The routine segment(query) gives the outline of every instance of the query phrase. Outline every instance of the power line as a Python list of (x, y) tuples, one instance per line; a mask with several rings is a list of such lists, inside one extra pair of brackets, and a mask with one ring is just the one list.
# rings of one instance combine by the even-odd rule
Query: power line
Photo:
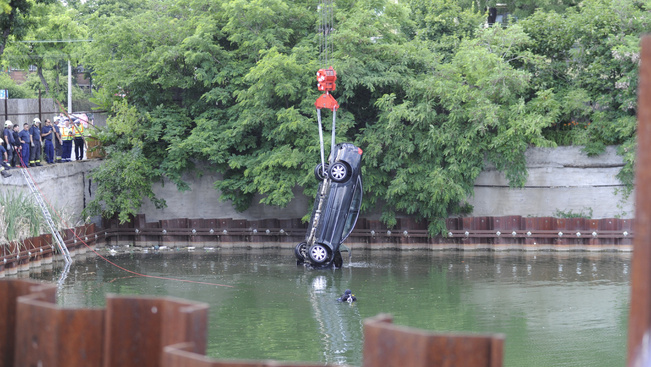
[(90, 39), (72, 39), (68, 40), (27, 40), (15, 41), (13, 42), (26, 43), (65, 43), (86, 42), (91, 42), (94, 40)]

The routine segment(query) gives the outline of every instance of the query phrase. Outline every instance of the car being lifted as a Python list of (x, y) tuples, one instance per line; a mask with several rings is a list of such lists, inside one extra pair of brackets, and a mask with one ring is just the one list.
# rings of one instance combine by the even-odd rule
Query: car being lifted
[(362, 149), (350, 143), (340, 143), (335, 146), (331, 153), (330, 164), (318, 164), (315, 169), (315, 176), (320, 182), (319, 188), (304, 242), (299, 243), (294, 250), (299, 263), (306, 263), (316, 267), (342, 266), (343, 261), (340, 251), (340, 247), (353, 230), (357, 220), (362, 200), (363, 187), (360, 168), (361, 164)]

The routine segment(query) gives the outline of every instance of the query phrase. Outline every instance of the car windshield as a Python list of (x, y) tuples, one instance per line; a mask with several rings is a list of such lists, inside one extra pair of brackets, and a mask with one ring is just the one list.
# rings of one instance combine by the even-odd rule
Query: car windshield
[(343, 231), (344, 235), (341, 241), (342, 243), (348, 237), (354, 228), (359, 214), (359, 210), (361, 205), (362, 199), (362, 184), (361, 177), (358, 177), (357, 183), (350, 206)]

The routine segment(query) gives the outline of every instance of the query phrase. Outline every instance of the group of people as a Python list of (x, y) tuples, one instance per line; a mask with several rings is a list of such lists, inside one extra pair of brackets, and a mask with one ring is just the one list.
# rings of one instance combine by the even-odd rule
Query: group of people
[(73, 117), (72, 121), (68, 116), (61, 115), (54, 118), (54, 124), (47, 118), (43, 124), (39, 118), (34, 118), (31, 124), (25, 123), (21, 128), (18, 124), (14, 124), (9, 120), (5, 121), (5, 126), (0, 147), (0, 155), (3, 160), (0, 166), (0, 173), (4, 178), (12, 175), (7, 171), (12, 167), (27, 167), (42, 166), (41, 159), (44, 154), (47, 164), (70, 162), (74, 143), (75, 160), (83, 160), (86, 145), (85, 138), (85, 126), (86, 121)]

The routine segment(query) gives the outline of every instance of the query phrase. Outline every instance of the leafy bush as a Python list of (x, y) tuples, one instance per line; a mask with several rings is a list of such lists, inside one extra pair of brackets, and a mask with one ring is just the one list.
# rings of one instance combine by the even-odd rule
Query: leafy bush
[[(313, 75), (319, 68), (333, 65), (340, 75), (333, 95), (338, 101), (336, 141), (352, 141), (364, 149), (363, 168), (365, 187), (363, 211), (382, 203), (383, 221), (391, 227), (399, 215), (408, 214), (428, 221), (431, 234), (444, 231), (444, 217), (468, 211), (467, 198), (473, 194), (474, 181), (488, 160), (504, 173), (512, 187), (522, 186), (527, 178), (524, 153), (528, 147), (582, 144), (588, 154), (599, 154), (608, 145), (619, 144), (627, 165), (618, 177), (632, 186), (639, 35), (648, 31), (651, 15), (645, 4), (631, 0), (613, 3), (599, 0), (544, 2), (549, 7), (534, 11), (531, 2), (513, 2), (521, 19), (505, 28), (485, 25), (484, 9), (476, 9), (471, 1), (342, 1), (335, 8), (336, 27), (329, 35), (328, 65), (319, 51), (318, 15), (314, 3), (297, 0), (225, 1), (179, 0), (144, 1), (142, 7), (114, 17), (91, 15), (93, 44), (89, 44), (84, 65), (90, 66), (103, 90), (97, 95), (98, 105), (117, 106), (115, 123), (102, 138), (108, 154), (107, 164), (95, 176), (104, 180), (88, 210), (110, 216), (121, 212), (121, 220), (138, 211), (142, 198), (148, 197), (163, 205), (148, 186), (165, 176), (186, 190), (180, 173), (192, 169), (196, 160), (207, 161), (224, 177), (214, 186), (241, 211), (248, 207), (256, 194), (262, 194), (262, 204), (284, 206), (294, 198), (293, 189), (300, 185), (308, 195), (316, 195), (316, 186), (310, 177), (320, 151), (314, 102), (318, 96)], [(327, 121), (332, 113), (323, 111)], [(128, 188), (123, 182), (137, 183)]]
[(37, 96), (34, 92), (24, 85), (18, 85), (10, 78), (8, 74), (4, 73), (0, 73), (0, 89), (7, 89), (9, 97), (13, 99), (36, 98)]

